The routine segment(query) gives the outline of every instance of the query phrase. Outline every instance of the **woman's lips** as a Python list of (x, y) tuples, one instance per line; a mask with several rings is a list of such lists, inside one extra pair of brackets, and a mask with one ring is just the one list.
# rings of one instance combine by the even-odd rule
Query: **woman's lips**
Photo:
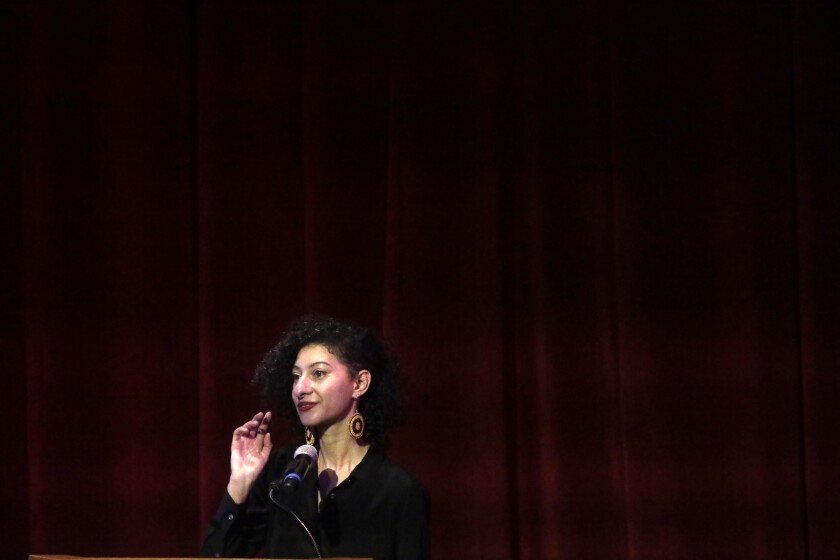
[(316, 405), (314, 404), (316, 403), (308, 402), (303, 402), (298, 404), (298, 408), (300, 412), (305, 412), (309, 410)]

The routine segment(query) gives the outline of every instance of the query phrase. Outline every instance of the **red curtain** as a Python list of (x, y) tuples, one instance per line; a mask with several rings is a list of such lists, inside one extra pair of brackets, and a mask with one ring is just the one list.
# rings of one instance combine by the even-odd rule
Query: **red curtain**
[[(253, 368), (291, 319), (309, 309), (372, 325), (390, 340), (403, 359), (409, 422), (394, 433), (392, 456), (427, 483), (431, 498), (434, 558), (826, 559), (840, 556), (840, 319), (840, 195), (838, 3), (801, 0), (790, 2), (363, 2), (52, 2), (19, 0), (2, 6), (2, 151), (0, 225), (4, 436), (2, 524), (10, 559), (30, 552), (120, 556), (193, 556), (226, 482), (230, 431), (261, 406), (247, 384)], [(276, 440), (292, 438), (285, 426), (273, 426)]]

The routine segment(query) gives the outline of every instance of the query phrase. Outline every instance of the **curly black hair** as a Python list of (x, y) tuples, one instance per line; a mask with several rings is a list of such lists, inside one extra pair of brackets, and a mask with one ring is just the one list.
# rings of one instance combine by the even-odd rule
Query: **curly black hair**
[(358, 410), (365, 418), (365, 440), (375, 447), (382, 448), (386, 447), (388, 431), (402, 422), (404, 418), (399, 380), (399, 364), (386, 344), (367, 329), (337, 320), (326, 315), (306, 315), (293, 322), (281, 340), (266, 355), (256, 369), (252, 382), (264, 398), (294, 426), (301, 426), (295, 405), (291, 398), (293, 381), (292, 370), (299, 352), (303, 347), (313, 344), (323, 345), (347, 367), (351, 376), (355, 378), (361, 370), (371, 371), (371, 386), (359, 400)]

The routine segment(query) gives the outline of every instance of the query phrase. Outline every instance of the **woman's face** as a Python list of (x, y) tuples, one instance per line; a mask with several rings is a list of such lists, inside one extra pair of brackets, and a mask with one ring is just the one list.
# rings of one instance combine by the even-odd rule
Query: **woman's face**
[(323, 430), (350, 417), (355, 409), (356, 398), (359, 393), (358, 380), (351, 378), (347, 367), (323, 345), (313, 344), (301, 348), (292, 371), (293, 378), (292, 397), (302, 424), (309, 427), (316, 427)]

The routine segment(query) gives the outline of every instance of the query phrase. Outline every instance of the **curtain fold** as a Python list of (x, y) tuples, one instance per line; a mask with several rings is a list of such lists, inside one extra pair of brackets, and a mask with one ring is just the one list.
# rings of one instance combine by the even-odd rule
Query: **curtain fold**
[(840, 420), (837, 401), (840, 396), (840, 385), (835, 374), (840, 364), (840, 352), (836, 343), (840, 330), (836, 318), (840, 309), (836, 287), (840, 281), (840, 245), (838, 237), (838, 220), (840, 204), (836, 186), (840, 175), (840, 163), (836, 155), (840, 146), (840, 110), (836, 102), (840, 89), (840, 74), (834, 61), (840, 53), (840, 48), (833, 25), (840, 20), (840, 6), (826, 2), (795, 3), (792, 11), (794, 35), (795, 166), (796, 170), (798, 277), (800, 313), (800, 351), (803, 404), (802, 438), (805, 469), (805, 489), (803, 513), (807, 518), (808, 547), (812, 558), (830, 558), (840, 547), (840, 538), (834, 528), (840, 516), (837, 469), (840, 462), (840, 440), (832, 435)]

